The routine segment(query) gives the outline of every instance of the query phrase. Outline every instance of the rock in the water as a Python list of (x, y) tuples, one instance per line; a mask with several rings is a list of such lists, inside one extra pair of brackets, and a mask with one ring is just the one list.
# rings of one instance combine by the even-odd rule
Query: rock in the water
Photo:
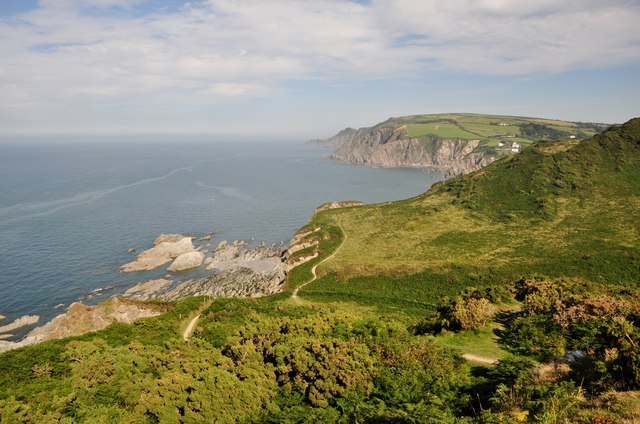
[(0, 334), (0, 340), (8, 339), (12, 337), (13, 337), (13, 335), (9, 333), (5, 334)]
[(124, 292), (118, 297), (135, 300), (144, 301), (148, 300), (171, 285), (171, 281), (164, 279), (156, 279), (154, 280), (150, 280), (140, 283)]
[(199, 267), (203, 262), (204, 258), (204, 253), (197, 251), (193, 251), (195, 252), (190, 252), (179, 255), (167, 269), (167, 270), (175, 272), (176, 271), (181, 271), (193, 268)]
[(155, 280), (139, 284), (126, 292), (120, 297), (132, 299), (159, 299), (172, 301), (191, 296), (238, 297), (259, 297), (280, 291), (290, 266), (287, 262), (286, 247), (283, 243), (271, 244), (261, 243), (256, 247), (250, 247), (243, 241), (236, 241), (229, 243), (225, 241), (220, 242), (214, 252), (213, 257), (204, 258), (204, 253), (197, 251), (189, 252), (176, 258), (173, 264), (168, 269), (172, 271), (187, 269), (199, 266), (203, 263), (208, 265), (207, 269), (218, 271), (215, 275), (204, 278), (194, 279), (182, 282), (175, 287), (169, 290), (170, 285), (162, 280)]
[[(140, 300), (159, 299), (171, 301), (190, 296), (259, 297), (280, 291), (290, 267), (286, 253), (287, 249), (284, 243), (271, 244), (261, 243), (256, 247), (251, 247), (243, 240), (234, 240), (233, 242), (221, 241), (214, 250), (212, 257), (205, 258), (206, 251), (201, 247), (195, 250), (191, 238), (178, 235), (161, 235), (156, 240), (152, 248), (140, 254), (136, 260), (122, 267), (122, 271), (130, 271), (150, 269), (174, 258), (173, 263), (167, 269), (173, 272), (195, 268), (205, 264), (208, 270), (215, 270), (216, 274), (206, 278), (184, 281), (172, 289), (171, 275), (166, 275), (165, 279), (146, 281), (131, 288), (118, 297), (125, 299)], [(211, 238), (205, 235), (206, 240)]]
[(180, 284), (174, 289), (162, 295), (161, 299), (168, 301), (173, 301), (192, 296), (231, 297), (259, 297), (275, 293), (281, 290), (285, 278), (286, 272), (284, 268), (272, 270), (271, 272), (257, 273), (248, 268), (237, 268), (226, 270), (216, 275), (210, 277), (186, 281)]
[(211, 235), (207, 235), (200, 238), (200, 241), (207, 241), (212, 239), (212, 236)]
[(7, 325), (0, 327), (0, 333), (6, 333), (22, 327), (27, 326), (34, 324), (38, 321), (40, 317), (36, 315), (26, 315), (17, 319), (11, 323)]
[(153, 241), (153, 246), (157, 246), (161, 243), (169, 242), (167, 243), (174, 243), (179, 241), (186, 237), (185, 236), (178, 234), (161, 234)]
[(282, 261), (281, 254), (285, 249), (285, 245), (281, 243), (268, 245), (262, 241), (257, 248), (249, 248), (244, 241), (235, 241), (231, 244), (222, 241), (215, 250), (213, 257), (207, 258), (204, 263), (207, 265), (206, 270), (210, 271), (215, 270), (223, 271), (244, 268), (248, 268), (257, 273), (268, 272), (272, 271), (277, 268)]
[(132, 247), (128, 249), (128, 253), (134, 253), (136, 250), (136, 248), (134, 247)]
[(154, 269), (176, 258), (184, 253), (195, 251), (191, 238), (180, 236), (179, 240), (177, 235), (161, 235), (156, 240), (153, 247), (139, 254), (135, 261), (125, 264), (120, 269), (124, 272), (142, 271)]
[(3, 320), (7, 318), (3, 315), (1, 314), (0, 314), (0, 320)]

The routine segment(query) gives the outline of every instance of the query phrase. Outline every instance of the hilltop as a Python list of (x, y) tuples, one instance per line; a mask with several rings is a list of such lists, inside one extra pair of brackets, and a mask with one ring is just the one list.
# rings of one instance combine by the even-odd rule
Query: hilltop
[(447, 176), (461, 175), (481, 168), (503, 156), (521, 151), (525, 147), (538, 140), (581, 139), (589, 137), (607, 128), (607, 124), (570, 122), (550, 119), (507, 116), (453, 113), (447, 114), (417, 115), (391, 118), (372, 127), (356, 129), (348, 128), (325, 140), (314, 140), (310, 142), (335, 148), (331, 158), (347, 163), (379, 167), (413, 167), (445, 172)]
[(268, 422), (565, 423), (631, 423), (640, 421), (640, 308), (636, 302), (640, 291), (640, 117), (590, 138), (540, 141), (465, 176), (438, 183), (426, 193), (404, 201), (370, 205), (355, 202), (331, 203), (318, 209), (308, 224), (298, 232), (289, 261), (300, 264), (290, 272), (285, 292), (258, 299), (209, 299), (195, 297), (163, 305), (169, 312), (128, 325), (118, 322), (99, 332), (24, 348), (0, 355), (0, 419), (9, 422)]

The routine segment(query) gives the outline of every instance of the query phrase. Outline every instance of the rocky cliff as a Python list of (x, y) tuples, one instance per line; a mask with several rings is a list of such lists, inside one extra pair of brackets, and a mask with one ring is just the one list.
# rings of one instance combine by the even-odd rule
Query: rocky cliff
[(461, 175), (482, 168), (495, 160), (496, 156), (478, 148), (480, 144), (480, 139), (475, 140), (448, 138), (442, 138), (434, 136), (419, 137), (411, 138), (407, 134), (403, 125), (395, 127), (391, 126), (383, 126), (370, 129), (348, 140), (341, 145), (331, 154), (330, 158), (347, 163), (377, 167), (402, 167), (423, 168), (428, 170), (444, 172), (446, 177)]
[(368, 128), (355, 129), (353, 128), (345, 128), (332, 137), (325, 139), (314, 139), (307, 141), (308, 144), (317, 145), (325, 147), (329, 147), (336, 148), (346, 143), (356, 139), (366, 132)]

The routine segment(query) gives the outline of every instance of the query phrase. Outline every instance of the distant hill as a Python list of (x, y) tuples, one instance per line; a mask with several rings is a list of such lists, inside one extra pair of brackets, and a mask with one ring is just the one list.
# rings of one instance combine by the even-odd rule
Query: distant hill
[(455, 113), (451, 114), (417, 115), (393, 118), (371, 127), (358, 129), (348, 128), (325, 140), (311, 140), (310, 143), (336, 148), (331, 158), (347, 163), (377, 167), (413, 167), (445, 172), (447, 176), (462, 175), (483, 167), (503, 156), (520, 151), (524, 147), (539, 140), (583, 139), (603, 131), (609, 125), (597, 123), (582, 123), (536, 118)]

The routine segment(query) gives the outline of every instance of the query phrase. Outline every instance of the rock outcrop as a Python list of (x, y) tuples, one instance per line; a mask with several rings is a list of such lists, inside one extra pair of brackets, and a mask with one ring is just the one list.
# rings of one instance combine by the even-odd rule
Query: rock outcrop
[(32, 325), (38, 322), (40, 317), (36, 315), (25, 315), (15, 320), (11, 323), (0, 327), (0, 333), (7, 333), (19, 328), (27, 326)]
[(204, 253), (197, 251), (190, 252), (184, 253), (178, 256), (167, 269), (168, 271), (177, 272), (199, 267), (203, 263), (204, 259)]
[(217, 297), (259, 297), (279, 292), (290, 268), (286, 263), (286, 248), (284, 244), (280, 243), (268, 245), (263, 242), (254, 248), (247, 247), (246, 243), (235, 240), (232, 244), (220, 243), (211, 258), (207, 258), (207, 270), (219, 272), (218, 274), (208, 277), (195, 280), (190, 280), (180, 284), (174, 289), (160, 297), (165, 300), (173, 300), (188, 296), (196, 296), (203, 295)]
[(114, 322), (130, 323), (140, 318), (155, 316), (161, 313), (158, 307), (147, 305), (143, 306), (116, 298), (113, 298), (95, 306), (87, 306), (78, 302), (72, 304), (64, 314), (59, 315), (46, 324), (31, 331), (25, 338), (18, 342), (0, 341), (0, 352), (34, 344), (46, 340), (75, 336), (103, 329)]
[(358, 129), (350, 128), (346, 128), (342, 130), (335, 135), (327, 139), (313, 139), (306, 142), (309, 144), (316, 145), (324, 147), (329, 147), (336, 148), (346, 143), (356, 139), (368, 130), (368, 128), (362, 128)]
[(120, 297), (140, 301), (146, 301), (154, 297), (154, 295), (165, 290), (171, 286), (172, 282), (165, 279), (156, 279), (154, 280), (150, 280), (140, 283), (124, 292)]
[(315, 209), (314, 214), (325, 210), (341, 208), (348, 207), (359, 206), (363, 205), (363, 202), (355, 200), (349, 200), (351, 201), (329, 202), (325, 203), (319, 206)]
[[(315, 248), (324, 238), (315, 234), (323, 228), (318, 226), (306, 231), (298, 231), (291, 240), (289, 248), (285, 255), (287, 265), (290, 270), (319, 256), (319, 251)], [(331, 209), (331, 207), (323, 208), (326, 205), (340, 204), (342, 202), (329, 202), (316, 208), (316, 213), (322, 210)], [(304, 254), (297, 253), (311, 247), (314, 247), (311, 252)]]
[[(264, 242), (255, 247), (250, 247), (243, 241), (236, 240), (230, 244), (225, 241), (219, 243), (212, 256), (205, 259), (206, 271), (211, 271), (212, 275), (201, 278), (184, 281), (173, 287), (171, 282), (167, 280), (152, 280), (141, 283), (120, 294), (121, 298), (141, 300), (157, 299), (172, 301), (186, 297), (203, 295), (215, 297), (258, 297), (274, 293), (280, 290), (290, 267), (286, 262), (286, 246), (282, 243), (266, 245)], [(202, 263), (203, 253), (195, 251), (179, 256), (168, 270), (177, 270), (186, 267), (198, 266)]]
[(178, 234), (159, 234), (161, 235), (157, 236), (153, 243), (153, 246), (156, 246), (162, 243), (173, 243), (178, 242), (184, 238), (185, 238), (185, 236)]
[(333, 152), (330, 157), (346, 163), (378, 167), (400, 167), (423, 168), (428, 170), (445, 172), (445, 176), (455, 176), (474, 171), (483, 167), (494, 161), (496, 157), (488, 155), (483, 151), (477, 150), (481, 140), (452, 139), (429, 136), (417, 138), (411, 138), (407, 136), (404, 126), (383, 126), (371, 129), (363, 134), (344, 143)]
[(43, 340), (53, 339), (79, 335), (89, 332), (97, 331), (105, 328), (113, 322), (131, 323), (137, 319), (159, 315), (160, 311), (149, 306), (142, 306), (116, 298), (112, 298), (105, 302), (94, 306), (87, 306), (79, 302), (71, 304), (66, 313), (59, 315), (51, 321), (46, 324), (31, 331), (27, 337), (37, 337), (41, 336)]
[(280, 291), (284, 282), (287, 268), (284, 264), (269, 271), (256, 272), (252, 269), (245, 267), (224, 270), (219, 274), (204, 278), (189, 280), (179, 284), (176, 288), (160, 296), (161, 300), (172, 301), (191, 296), (229, 297), (254, 298), (272, 294)]
[(191, 237), (186, 237), (179, 235), (172, 234), (168, 235), (161, 235), (155, 241), (153, 247), (139, 254), (135, 261), (126, 264), (121, 267), (122, 272), (130, 272), (152, 270), (174, 259), (183, 254), (196, 251), (195, 250)]
[(204, 260), (207, 265), (206, 270), (211, 271), (215, 270), (222, 271), (240, 268), (248, 268), (258, 273), (275, 269), (282, 261), (281, 257), (286, 250), (286, 246), (282, 243), (268, 245), (263, 243), (254, 248), (247, 247), (246, 243), (242, 241), (235, 241), (230, 245), (223, 240), (213, 252), (213, 256)]

